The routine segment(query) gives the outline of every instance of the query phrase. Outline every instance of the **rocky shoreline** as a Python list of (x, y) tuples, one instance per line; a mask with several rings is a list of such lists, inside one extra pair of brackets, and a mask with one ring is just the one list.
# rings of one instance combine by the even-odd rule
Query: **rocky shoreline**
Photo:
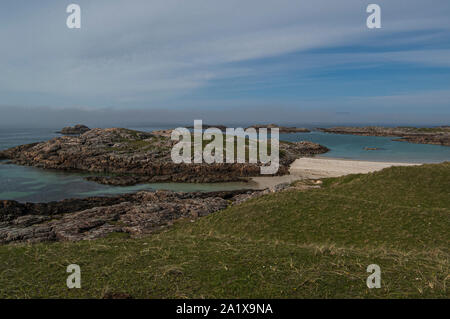
[[(194, 219), (224, 209), (229, 206), (269, 192), (281, 190), (284, 186), (278, 186), (271, 190), (257, 191), (242, 190), (206, 193), (198, 192), (187, 193), (164, 191), (145, 191), (108, 197), (94, 197), (82, 199), (69, 199), (57, 202), (43, 203), (21, 203), (10, 200), (0, 201), (0, 244), (24, 242), (32, 243), (46, 241), (71, 241), (86, 240), (104, 237), (112, 233), (124, 233), (134, 236), (150, 233), (170, 225), (176, 220), (184, 218)], [(174, 144), (167, 131), (151, 133), (118, 128), (88, 129), (85, 133), (59, 137), (43, 142), (18, 146), (0, 152), (0, 159), (6, 159), (11, 163), (49, 169), (89, 172), (93, 174), (86, 179), (97, 182), (112, 185), (131, 185), (150, 182), (226, 182), (247, 180), (250, 176), (260, 176), (260, 164), (241, 163), (229, 164), (174, 164), (171, 158), (171, 150)], [(289, 165), (298, 158), (326, 152), (327, 148), (311, 142), (280, 142), (280, 166), (277, 175), (289, 174)], [(66, 133), (76, 131), (69, 128)]]
[(348, 134), (366, 136), (401, 137), (393, 140), (398, 141), (404, 141), (419, 144), (430, 144), (446, 146), (450, 146), (450, 126), (445, 126), (430, 128), (400, 127), (391, 128), (389, 127), (378, 127), (372, 126), (370, 127), (342, 127), (322, 128), (318, 128), (319, 131), (337, 134)]
[[(96, 173), (86, 179), (100, 183), (111, 185), (133, 185), (138, 183), (157, 182), (194, 182), (199, 183), (244, 181), (251, 177), (260, 175), (260, 164), (242, 163), (227, 164), (223, 163), (203, 164), (174, 164), (171, 158), (171, 150), (175, 142), (168, 137), (163, 135), (120, 128), (109, 128), (107, 129), (92, 129), (78, 136), (63, 136), (44, 142), (18, 146), (4, 151), (0, 151), (0, 159), (7, 159), (14, 164), (69, 171), (79, 171)], [(299, 157), (325, 153), (329, 150), (321, 145), (309, 142), (298, 142), (294, 143), (280, 142), (280, 166), (277, 175), (288, 174), (289, 166), (293, 161)]]
[(193, 221), (196, 219), (224, 209), (231, 205), (241, 203), (252, 198), (283, 189), (285, 186), (271, 190), (257, 191), (248, 190), (214, 192), (206, 193), (196, 192), (188, 193), (165, 191), (158, 191), (154, 192), (146, 191), (109, 197), (95, 197), (83, 199), (69, 199), (57, 202), (43, 203), (20, 203), (10, 200), (0, 201), (0, 244), (20, 243), (21, 242), (32, 243), (54, 241), (69, 241), (90, 240), (107, 236), (112, 233), (125, 233), (132, 237), (148, 234), (162, 229), (173, 224), (174, 221), (181, 219), (189, 219)]

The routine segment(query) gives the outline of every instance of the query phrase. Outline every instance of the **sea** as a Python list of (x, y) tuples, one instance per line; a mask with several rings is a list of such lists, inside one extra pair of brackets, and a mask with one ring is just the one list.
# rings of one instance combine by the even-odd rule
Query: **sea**
[[(68, 198), (81, 198), (93, 196), (103, 196), (147, 190), (204, 191), (233, 190), (251, 188), (247, 183), (210, 183), (206, 184), (190, 183), (152, 183), (129, 186), (110, 186), (87, 181), (83, 178), (89, 174), (64, 172), (10, 164), (6, 161), (0, 161), (0, 200), (15, 200), (21, 202), (47, 202), (60, 200)], [(280, 140), (289, 141), (309, 141), (321, 144), (329, 148), (329, 152), (319, 156), (326, 157), (358, 160), (415, 163), (435, 163), (450, 161), (450, 147), (434, 145), (415, 144), (404, 142), (393, 141), (394, 137), (377, 137), (334, 134), (313, 131), (309, 133), (302, 133), (280, 134)], [(8, 129), (0, 128), (0, 150), (24, 144), (48, 140), (60, 136), (55, 128), (40, 128)], [(165, 127), (147, 126), (149, 127), (127, 127), (131, 129), (150, 132), (154, 130), (171, 128)], [(377, 150), (366, 150), (366, 148), (377, 148)]]

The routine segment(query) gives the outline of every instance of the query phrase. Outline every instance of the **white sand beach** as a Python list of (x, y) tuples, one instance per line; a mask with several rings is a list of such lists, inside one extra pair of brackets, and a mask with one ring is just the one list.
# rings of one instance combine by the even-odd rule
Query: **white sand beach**
[(329, 177), (337, 177), (350, 174), (367, 173), (378, 171), (391, 166), (407, 166), (422, 165), (418, 163), (383, 162), (338, 159), (329, 158), (299, 158), (291, 164), (290, 171), (290, 175), (270, 177), (256, 177), (251, 179), (258, 189), (271, 188), (279, 184), (290, 183), (296, 180), (307, 179), (317, 179)]
[(351, 174), (364, 173), (368, 173), (381, 170), (388, 167), (395, 166), (407, 166), (422, 165), (420, 164), (393, 162), (380, 162), (372, 161), (350, 160), (327, 158), (299, 158), (291, 164), (290, 171), (291, 175), (299, 175), (305, 178), (313, 178), (336, 177)]

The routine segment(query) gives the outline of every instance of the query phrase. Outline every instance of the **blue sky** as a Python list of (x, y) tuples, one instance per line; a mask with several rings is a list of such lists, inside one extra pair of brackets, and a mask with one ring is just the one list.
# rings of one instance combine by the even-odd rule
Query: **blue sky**
[[(66, 6), (72, 2), (56, 0), (50, 1), (3, 0), (0, 4), (0, 106), (4, 121), (12, 122), (27, 110), (32, 114), (43, 109), (57, 112), (78, 110), (87, 114), (107, 110), (122, 118), (125, 110), (143, 112), (157, 121), (170, 118), (178, 122), (181, 114), (188, 117), (202, 117), (207, 120), (282, 122), (349, 122), (449, 124), (450, 112), (450, 2), (446, 0), (371, 0), (325, 0), (305, 1), (271, 0), (219, 1), (215, 0), (165, 1), (72, 0), (82, 9), (82, 29), (70, 31), (66, 26)], [(378, 3), (382, 10), (382, 29), (366, 28), (366, 6), (371, 3)]]

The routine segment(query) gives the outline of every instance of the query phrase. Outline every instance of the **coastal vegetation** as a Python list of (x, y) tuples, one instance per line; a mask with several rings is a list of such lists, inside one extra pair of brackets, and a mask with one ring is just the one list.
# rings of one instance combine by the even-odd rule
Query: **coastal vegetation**
[[(126, 233), (112, 233), (106, 238), (88, 241), (0, 245), (0, 298), (81, 298), (96, 298), (122, 296), (137, 298), (435, 298), (448, 298), (450, 239), (450, 162), (440, 164), (388, 168), (379, 172), (324, 179), (321, 188), (304, 187), (310, 182), (300, 181), (283, 191), (259, 196), (197, 219), (183, 218), (170, 227), (148, 235), (132, 238)], [(81, 267), (82, 285), (81, 289), (67, 289), (66, 284), (66, 266), (77, 263)], [(382, 284), (380, 289), (368, 289), (366, 285), (366, 267), (374, 263), (381, 267)]]

